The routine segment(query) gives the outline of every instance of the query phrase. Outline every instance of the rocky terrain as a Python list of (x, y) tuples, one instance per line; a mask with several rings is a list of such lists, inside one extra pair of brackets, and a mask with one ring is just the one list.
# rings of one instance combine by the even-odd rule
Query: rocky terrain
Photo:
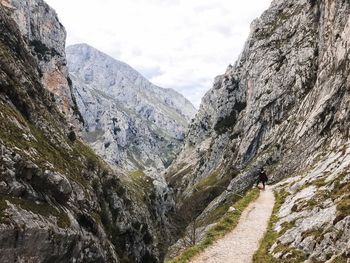
[(2, 0), (0, 6), (0, 179), (0, 262), (162, 262), (168, 241), (167, 220), (164, 214), (173, 207), (172, 200), (159, 182), (153, 182), (141, 172), (126, 175), (120, 170), (112, 169), (87, 146), (79, 139), (71, 125), (77, 123), (76, 106), (71, 92), (67, 75), (64, 45), (65, 32), (58, 20), (55, 12), (41, 0)]
[(137, 170), (144, 171), (159, 178), (160, 171), (169, 165), (179, 151), (183, 141), (185, 132), (189, 122), (194, 115), (196, 110), (188, 100), (173, 90), (160, 88), (154, 85), (125, 63), (116, 60), (86, 44), (79, 44), (67, 47), (67, 56), (69, 71), (73, 84), (73, 92), (84, 121), (84, 131), (83, 136), (98, 153), (112, 164), (130, 171)]
[[(0, 253), (0, 262), (162, 262), (168, 246), (176, 235), (186, 234), (186, 230), (203, 232), (216, 222), (237, 199), (255, 183), (258, 169), (264, 166), (276, 192), (276, 204), (264, 242), (265, 253), (254, 256), (255, 262), (347, 262), (350, 257), (350, 183), (349, 170), (350, 164), (349, 121), (350, 2), (341, 0), (274, 0), (268, 10), (252, 24), (250, 36), (238, 61), (215, 79), (214, 86), (204, 97), (200, 109), (184, 137), (185, 127), (195, 112), (192, 105), (173, 91), (159, 88), (151, 84), (131, 68), (86, 45), (73, 46), (68, 49), (68, 58), (72, 81), (68, 76), (64, 46), (65, 32), (54, 11), (41, 0), (0, 0)], [(156, 175), (169, 164), (181, 145), (181, 139), (185, 142), (179, 156), (164, 173), (170, 190), (162, 183), (145, 176), (144, 169)], [(134, 172), (124, 172), (116, 167), (112, 168), (81, 141), (76, 131), (84, 127), (84, 137), (105, 159)]]
[(66, 66), (65, 49), (65, 44), (66, 32), (62, 24), (60, 23), (54, 10), (44, 3), (40, 1), (27, 1), (1, 0), (0, 2), (6, 9), (17, 24), (20, 31), (26, 41), (32, 55), (37, 58), (37, 62), (39, 67), (39, 72), (41, 81), (44, 87), (50, 91), (55, 97), (55, 99), (61, 113), (65, 114), (69, 118), (73, 118), (74, 111), (70, 87), (68, 84), (68, 71)]
[(307, 259), (311, 262), (322, 262), (333, 259), (342, 260), (349, 257), (349, 224), (350, 216), (348, 163), (349, 153), (349, 77), (350, 2), (337, 0), (300, 0), (296, 1), (274, 0), (268, 10), (258, 19), (252, 23), (250, 35), (239, 59), (233, 66), (229, 66), (224, 74), (216, 78), (213, 88), (205, 95), (196, 118), (190, 125), (184, 148), (177, 159), (166, 171), (167, 180), (176, 193), (177, 209), (186, 215), (177, 220), (186, 226), (195, 220), (199, 229), (211, 224), (221, 216), (240, 193), (251, 187), (257, 178), (257, 170), (264, 166), (271, 182), (277, 182), (289, 177), (276, 189), (285, 196), (273, 227), (277, 232), (269, 251), (276, 262), (300, 262)]

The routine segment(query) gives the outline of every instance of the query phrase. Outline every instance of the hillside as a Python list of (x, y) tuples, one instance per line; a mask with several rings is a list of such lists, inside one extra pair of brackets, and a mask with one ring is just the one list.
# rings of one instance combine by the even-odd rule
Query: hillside
[(168, 240), (167, 221), (164, 215), (168, 208), (162, 187), (153, 185), (152, 181), (141, 173), (128, 175), (119, 170), (112, 169), (87, 146), (78, 137), (71, 127), (79, 119), (72, 109), (76, 109), (66, 73), (64, 48), (65, 32), (54, 11), (41, 0), (30, 1), (2, 0), (0, 6), (0, 147), (1, 151), (0, 166), (0, 262), (162, 262)]
[(262, 167), (266, 169), (271, 183), (287, 179), (278, 188), (284, 198), (273, 227), (277, 232), (268, 248), (277, 262), (300, 262), (301, 258), (323, 262), (333, 256), (345, 257), (349, 246), (345, 241), (349, 234), (349, 150), (349, 71), (350, 3), (346, 1), (321, 1), (301, 0), (295, 1), (275, 0), (264, 14), (252, 23), (251, 32), (241, 55), (234, 66), (229, 66), (224, 74), (216, 78), (213, 87), (205, 96), (194, 121), (190, 126), (184, 149), (166, 173), (167, 180), (176, 193), (177, 211), (186, 211), (192, 214), (182, 218), (189, 223), (196, 218), (205, 225), (215, 222), (237, 197), (251, 187), (257, 179), (257, 170)]

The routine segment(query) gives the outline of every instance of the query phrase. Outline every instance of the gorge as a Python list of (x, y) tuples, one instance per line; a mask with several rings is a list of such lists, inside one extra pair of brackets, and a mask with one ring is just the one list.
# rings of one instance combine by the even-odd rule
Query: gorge
[(276, 203), (266, 235), (254, 257), (253, 262), (348, 262), (350, 257), (350, 147), (349, 138), (350, 2), (341, 0), (274, 0), (268, 10), (252, 23), (250, 35), (238, 60), (221, 75), (216, 77), (212, 88), (206, 94), (197, 113), (191, 103), (175, 91), (155, 86), (124, 62), (118, 61), (86, 44), (65, 47), (66, 33), (55, 12), (42, 0), (0, 0), (0, 176), (0, 262), (164, 262), (165, 258), (176, 260), (186, 248), (181, 241), (190, 232), (200, 233), (199, 243), (205, 235), (254, 185), (260, 168), (265, 168), (276, 197)]

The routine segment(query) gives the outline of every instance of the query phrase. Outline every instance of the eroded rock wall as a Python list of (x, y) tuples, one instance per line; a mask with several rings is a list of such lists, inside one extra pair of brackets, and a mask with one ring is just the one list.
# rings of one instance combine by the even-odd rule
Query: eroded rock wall
[[(61, 35), (57, 36), (57, 44), (54, 39), (41, 42), (46, 46), (58, 44), (53, 61), (50, 53), (42, 57), (34, 48), (24, 30), (26, 24), (16, 19), (13, 8), (28, 8), (27, 4), (39, 11), (26, 17), (31, 23), (29, 34), (36, 32), (40, 35), (47, 25), (57, 25), (58, 21), (52, 10), (41, 1), (6, 1), (0, 7), (0, 173), (0, 262), (162, 262), (168, 238), (165, 215), (167, 196), (162, 185), (153, 186), (153, 181), (141, 174), (130, 177), (118, 170), (113, 170), (76, 136), (67, 133), (69, 126), (69, 119), (63, 112), (62, 105), (52, 93), (54, 88), (61, 89), (59, 82), (52, 82), (53, 89), (44, 86), (48, 84), (43, 79), (43, 72), (47, 64), (65, 61)], [(40, 17), (42, 7), (48, 16)], [(170, 210), (172, 205), (170, 197), (168, 203)], [(50, 31), (55, 32), (55, 28), (50, 27)], [(42, 27), (36, 23), (43, 22)], [(66, 74), (58, 74), (63, 78)]]
[[(236, 194), (245, 191), (257, 180), (257, 170), (264, 165), (271, 181), (278, 181), (284, 178), (300, 174), (305, 176), (308, 169), (322, 160), (316, 158), (320, 154), (329, 152), (333, 149), (342, 149), (348, 140), (349, 128), (349, 25), (350, 3), (346, 1), (312, 1), (308, 0), (290, 1), (274, 0), (267, 11), (251, 24), (251, 32), (241, 55), (233, 66), (229, 66), (225, 73), (215, 79), (213, 88), (205, 95), (195, 121), (191, 124), (186, 140), (186, 145), (179, 157), (166, 173), (168, 181), (177, 193), (178, 210), (194, 211), (189, 206), (201, 207), (193, 214), (209, 217), (211, 213), (222, 206)], [(334, 207), (349, 196), (345, 194), (331, 201)]]
[(3, 5), (6, 11), (16, 22), (20, 31), (32, 54), (37, 60), (39, 67), (41, 81), (44, 87), (55, 95), (56, 102), (59, 106), (60, 111), (69, 118), (73, 118), (73, 113), (75, 106), (71, 94), (68, 78), (67, 62), (65, 56), (65, 47), (66, 33), (65, 29), (58, 19), (56, 12), (42, 0), (26, 0), (22, 1), (14, 0), (2, 0), (0, 3)]

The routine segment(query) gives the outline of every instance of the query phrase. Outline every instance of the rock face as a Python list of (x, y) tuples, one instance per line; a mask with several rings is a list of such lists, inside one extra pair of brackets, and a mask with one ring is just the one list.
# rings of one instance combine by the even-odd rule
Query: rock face
[[(167, 222), (164, 214), (173, 207), (172, 199), (159, 182), (154, 183), (141, 172), (127, 176), (120, 170), (113, 170), (88, 147), (77, 138), (73, 130), (69, 132), (68, 115), (61, 114), (67, 109), (65, 100), (58, 100), (62, 94), (69, 101), (71, 97), (64, 67), (64, 31), (53, 11), (42, 0), (20, 1), (2, 1), (0, 5), (0, 172), (0, 262), (162, 262), (168, 241)], [(47, 82), (52, 74), (57, 74), (59, 81)]]
[(333, 149), (318, 158), (320, 159), (303, 174), (283, 181), (277, 185), (277, 190), (284, 199), (280, 208), (277, 213), (278, 221), (272, 226), (278, 234), (274, 244), (270, 247), (270, 253), (276, 258), (282, 261), (287, 261), (293, 258), (296, 263), (307, 259), (311, 261), (327, 262), (327, 260), (337, 262), (346, 262), (346, 259), (350, 258), (350, 246), (349, 242), (350, 232), (350, 213), (349, 208), (350, 178), (348, 172), (348, 168), (350, 164), (349, 144), (347, 142), (342, 149)]
[(43, 0), (38, 0), (34, 1), (28, 0), (21, 1), (17, 0), (1, 0), (0, 3), (6, 8), (6, 12), (15, 20), (22, 35), (30, 50), (32, 55), (36, 58), (40, 70), (39, 72), (41, 81), (44, 87), (54, 94), (56, 102), (61, 112), (68, 118), (73, 118), (73, 114), (75, 109), (71, 94), (68, 78), (68, 73), (66, 65), (65, 50), (65, 46), (66, 32), (63, 26), (58, 19), (55, 11), (48, 6)]
[(124, 63), (116, 60), (85, 44), (79, 44), (67, 48), (67, 56), (70, 73), (78, 106), (85, 123), (85, 130), (84, 137), (100, 155), (111, 163), (130, 170), (145, 170), (160, 171), (169, 165), (181, 146), (188, 123), (194, 115), (196, 111), (192, 104), (181, 95), (173, 90), (160, 88), (152, 84), (131, 67)]
[[(257, 168), (265, 166), (271, 182), (298, 175), (302, 178), (316, 175), (309, 170), (316, 166), (320, 166), (324, 160), (323, 155), (343, 153), (344, 157), (348, 155), (349, 125), (349, 73), (350, 5), (348, 1), (327, 0), (317, 1), (307, 0), (289, 1), (275, 0), (267, 11), (258, 19), (253, 22), (250, 36), (238, 61), (223, 74), (215, 79), (214, 86), (204, 97), (198, 113), (189, 130), (183, 151), (166, 173), (167, 180), (177, 193), (177, 204), (179, 211), (191, 211), (194, 216), (210, 217), (218, 208), (234, 198), (234, 194), (243, 192), (256, 181)], [(342, 214), (335, 223), (347, 227), (349, 218), (349, 202), (348, 181), (344, 181), (338, 194), (311, 208), (308, 204), (300, 207), (300, 213), (294, 217), (297, 222), (315, 220), (323, 215), (322, 208), (329, 214), (321, 223), (331, 227), (336, 213)], [(317, 245), (316, 259), (322, 262), (328, 253), (339, 253), (347, 245), (342, 241), (346, 236), (321, 237), (320, 242), (331, 244), (332, 248), (326, 250)], [(331, 185), (341, 178), (337, 165), (332, 165), (323, 176), (330, 181), (325, 190), (333, 192)], [(311, 251), (299, 244), (307, 244), (300, 239), (291, 244), (291, 237), (282, 240), (289, 247), (295, 246), (302, 250), (306, 258), (311, 257)], [(289, 257), (285, 254), (277, 257)], [(293, 190), (292, 195), (299, 191)]]

